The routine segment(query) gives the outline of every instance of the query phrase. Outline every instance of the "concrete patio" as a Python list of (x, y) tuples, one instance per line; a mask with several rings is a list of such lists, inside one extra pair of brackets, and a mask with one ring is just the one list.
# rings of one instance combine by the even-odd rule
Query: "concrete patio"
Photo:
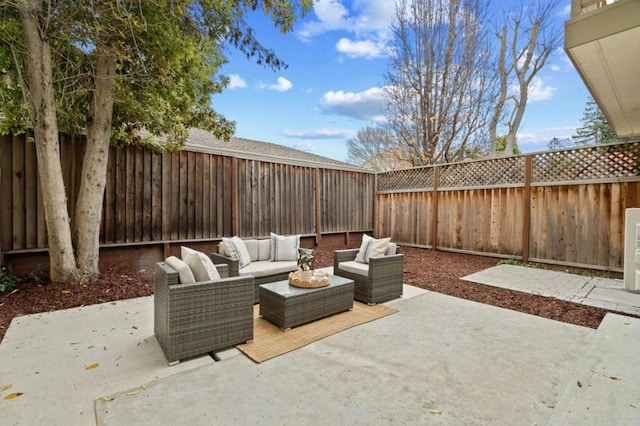
[[(597, 331), (405, 286), (405, 297), (389, 303), (400, 311), (395, 314), (342, 332), (258, 365), (234, 349), (216, 354), (215, 359), (206, 355), (169, 368), (153, 335), (153, 302), (151, 297), (15, 318), (0, 346), (0, 378), (2, 423), (10, 425), (45, 424), (85, 425), (162, 424), (490, 424), (530, 425), (534, 424), (629, 425), (640, 423), (640, 365), (636, 360), (640, 349), (640, 319), (609, 313)], [(16, 392), (23, 395), (6, 401), (5, 395)]]
[(626, 292), (622, 280), (573, 274), (563, 272), (525, 267), (505, 264), (486, 269), (462, 278), (469, 281), (534, 294), (550, 297), (618, 312), (640, 316), (640, 293)]

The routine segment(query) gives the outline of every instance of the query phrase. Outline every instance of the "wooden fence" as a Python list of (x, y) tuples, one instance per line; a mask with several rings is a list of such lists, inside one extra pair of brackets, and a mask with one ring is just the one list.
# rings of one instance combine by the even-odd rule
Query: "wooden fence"
[(555, 264), (618, 271), (622, 271), (624, 251), (624, 216), (626, 208), (640, 206), (640, 141), (627, 143), (554, 151), (502, 158), (380, 173), (377, 178), (376, 215), (376, 235), (388, 235), (401, 244)]
[[(180, 244), (187, 242), (208, 249), (223, 236), (262, 237), (272, 232), (283, 234), (300, 234), (318, 240), (323, 234), (373, 232), (375, 175), (354, 170), (307, 165), (285, 164), (185, 150), (180, 152), (159, 154), (136, 148), (110, 149), (100, 240), (103, 249), (122, 248), (113, 261), (127, 258), (124, 248), (154, 246), (154, 252), (141, 262), (155, 261), (170, 253), (175, 253)], [(40, 253), (46, 256), (47, 236), (34, 145), (23, 136), (0, 136), (0, 257), (13, 269), (25, 270), (8, 259), (25, 259), (29, 254)], [(72, 215), (80, 183), (80, 173), (85, 144), (83, 140), (61, 136), (61, 156), (69, 210)], [(30, 261), (25, 268), (33, 267), (35, 261)]]
[[(376, 175), (361, 171), (301, 164), (288, 164), (195, 151), (158, 154), (136, 148), (110, 149), (100, 240), (102, 245), (101, 260), (116, 262), (138, 258), (138, 264), (147, 264), (179, 250), (180, 244), (187, 243), (209, 250), (222, 236), (263, 237), (271, 233), (300, 234), (317, 241), (323, 236), (357, 234), (374, 230), (377, 236), (390, 236), (400, 244), (533, 261), (617, 271), (622, 271), (625, 208), (640, 206), (640, 141), (633, 142), (395, 171)], [(23, 136), (0, 137), (0, 262), (14, 269), (31, 270), (35, 261), (24, 263), (26, 255), (40, 253), (46, 260), (47, 240), (34, 145)], [(85, 142), (66, 137), (61, 140), (61, 157), (70, 213), (76, 201)], [(14, 259), (24, 262), (22, 269)]]

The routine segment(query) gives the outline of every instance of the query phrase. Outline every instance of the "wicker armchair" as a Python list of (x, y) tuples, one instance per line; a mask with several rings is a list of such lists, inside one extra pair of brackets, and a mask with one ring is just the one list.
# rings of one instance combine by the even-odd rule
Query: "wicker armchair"
[(357, 273), (341, 269), (340, 263), (347, 262), (354, 262), (359, 249), (338, 250), (334, 251), (334, 275), (340, 276), (354, 280), (355, 286), (354, 295), (354, 299), (369, 304), (375, 304), (391, 300), (401, 296), (403, 289), (404, 255), (400, 253), (398, 246), (395, 254), (378, 257), (371, 257), (368, 264), (360, 264), (357, 266), (361, 269), (361, 273)]
[(199, 282), (192, 284), (178, 284), (178, 272), (163, 262), (158, 262), (155, 267), (154, 300), (154, 332), (167, 359), (170, 363), (253, 340), (253, 311), (254, 289), (253, 277), (228, 277), (227, 266), (217, 267), (223, 278), (219, 280)]

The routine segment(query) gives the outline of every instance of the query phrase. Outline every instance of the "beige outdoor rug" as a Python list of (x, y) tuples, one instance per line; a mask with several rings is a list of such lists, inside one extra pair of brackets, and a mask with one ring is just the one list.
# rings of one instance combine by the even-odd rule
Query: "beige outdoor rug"
[(354, 301), (353, 310), (331, 316), (284, 331), (270, 322), (259, 317), (259, 305), (254, 305), (254, 338), (253, 342), (235, 346), (241, 351), (256, 362), (260, 363), (283, 354), (289, 352), (346, 329), (378, 319), (397, 312), (397, 310), (381, 304), (370, 306)]

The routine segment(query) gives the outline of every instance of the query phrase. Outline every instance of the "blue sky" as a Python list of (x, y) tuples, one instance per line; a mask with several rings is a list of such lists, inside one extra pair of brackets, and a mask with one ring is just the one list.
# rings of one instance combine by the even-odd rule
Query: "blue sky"
[[(384, 107), (383, 86), (388, 64), (385, 47), (389, 39), (388, 27), (394, 14), (394, 2), (390, 0), (316, 0), (313, 11), (295, 25), (293, 33), (282, 35), (275, 31), (270, 21), (261, 13), (252, 14), (248, 20), (262, 44), (275, 50), (276, 54), (289, 65), (287, 69), (275, 71), (257, 65), (236, 51), (228, 51), (229, 62), (220, 71), (232, 79), (229, 87), (221, 94), (213, 97), (213, 107), (228, 118), (237, 122), (236, 136), (279, 144), (342, 161), (347, 159), (347, 140), (355, 136), (357, 131), (379, 119)], [(579, 125), (589, 93), (563, 50), (559, 48), (539, 73), (530, 92), (529, 102), (518, 137), (519, 148), (524, 152), (545, 150), (550, 139), (570, 137)], [(570, 0), (559, 2), (557, 18), (561, 25), (569, 18)], [(503, 5), (505, 0), (493, 1)]]

